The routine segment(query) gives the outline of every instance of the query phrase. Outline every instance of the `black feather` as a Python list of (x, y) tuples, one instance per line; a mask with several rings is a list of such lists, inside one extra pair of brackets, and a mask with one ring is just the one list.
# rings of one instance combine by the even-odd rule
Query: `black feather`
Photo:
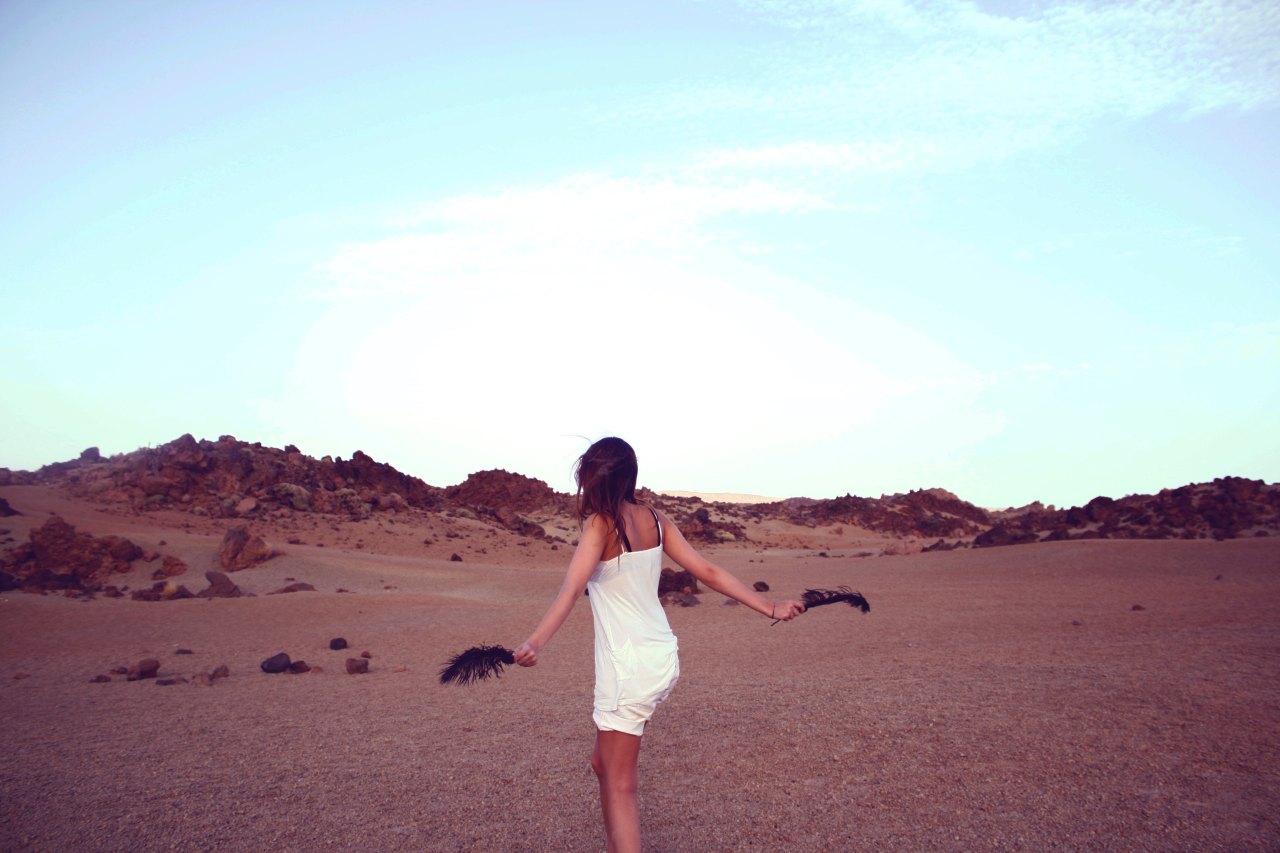
[(442, 669), (439, 677), (442, 684), (455, 682), (459, 685), (464, 685), (494, 677), (500, 677), (504, 666), (514, 664), (515, 660), (512, 651), (498, 645), (483, 645), (470, 648), (452, 657)]
[(841, 602), (847, 602), (850, 606), (860, 608), (864, 614), (870, 611), (870, 604), (863, 595), (853, 591), (847, 586), (842, 586), (835, 590), (813, 589), (806, 590), (802, 596), (806, 609)]

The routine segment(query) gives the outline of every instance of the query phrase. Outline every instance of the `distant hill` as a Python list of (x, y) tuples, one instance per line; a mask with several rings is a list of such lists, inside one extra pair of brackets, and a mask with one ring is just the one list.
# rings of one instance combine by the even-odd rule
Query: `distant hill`
[[(307, 456), (291, 445), (279, 449), (222, 436), (216, 441), (198, 440), (188, 434), (162, 445), (107, 458), (91, 447), (75, 459), (47, 465), (34, 472), (0, 469), (0, 485), (52, 484), (91, 501), (128, 505), (136, 511), (174, 509), (216, 518), (247, 518), (294, 513), (315, 513), (364, 518), (378, 512), (465, 512), (525, 536), (544, 536), (543, 527), (530, 519), (573, 519), (573, 496), (555, 491), (540, 480), (500, 470), (479, 471), (453, 487), (436, 487), (356, 450), (350, 459)], [(644, 491), (642, 496), (670, 515), (689, 538), (706, 542), (748, 541), (751, 523), (777, 522), (806, 528), (847, 527), (898, 538), (933, 541), (925, 550), (993, 546), (1090, 538), (1219, 539), (1280, 534), (1280, 485), (1232, 477), (1118, 499), (1098, 497), (1081, 507), (1055, 509), (1036, 502), (1020, 508), (992, 512), (935, 487), (873, 499), (851, 495), (828, 499), (792, 498), (781, 500), (738, 494)]]
[(757, 504), (779, 502), (781, 498), (749, 494), (671, 490), (659, 490), (659, 494), (677, 498), (696, 498), (705, 502), (710, 503)]

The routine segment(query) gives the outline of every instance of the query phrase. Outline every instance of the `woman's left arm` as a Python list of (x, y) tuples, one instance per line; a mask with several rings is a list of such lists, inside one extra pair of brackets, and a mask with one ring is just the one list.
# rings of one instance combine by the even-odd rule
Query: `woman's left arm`
[(664, 534), (664, 551), (674, 561), (712, 589), (736, 600), (771, 619), (789, 621), (804, 612), (806, 608), (802, 601), (796, 600), (770, 601), (746, 585), (731, 573), (708, 560), (689, 544), (677, 527), (665, 514), (661, 512)]
[(513, 651), (516, 663), (528, 667), (536, 665), (538, 653), (559, 629), (582, 594), (587, 582), (599, 561), (606, 543), (607, 529), (603, 520), (597, 515), (593, 515), (586, 521), (577, 547), (568, 567), (561, 589), (530, 637)]

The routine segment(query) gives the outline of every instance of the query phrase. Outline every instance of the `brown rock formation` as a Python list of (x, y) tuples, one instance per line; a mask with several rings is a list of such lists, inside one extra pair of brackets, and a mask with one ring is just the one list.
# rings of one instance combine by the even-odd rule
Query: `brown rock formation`
[(223, 569), (234, 572), (246, 569), (271, 557), (273, 552), (262, 537), (251, 533), (246, 526), (241, 525), (228, 529), (219, 548), (219, 561)]
[(143, 557), (143, 550), (128, 539), (112, 535), (96, 537), (80, 532), (59, 516), (52, 516), (43, 525), (31, 531), (29, 541), (12, 550), (0, 564), (12, 576), (16, 585), (33, 590), (65, 589), (100, 590), (112, 574), (127, 572), (132, 561)]

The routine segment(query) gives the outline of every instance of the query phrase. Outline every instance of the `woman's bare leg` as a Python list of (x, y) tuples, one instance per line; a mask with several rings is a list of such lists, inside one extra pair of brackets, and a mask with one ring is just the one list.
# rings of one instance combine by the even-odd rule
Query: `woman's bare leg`
[(599, 779), (601, 804), (606, 832), (608, 853), (640, 853), (640, 829), (636, 796), (638, 756), (642, 737), (615, 731), (598, 730), (591, 764)]

